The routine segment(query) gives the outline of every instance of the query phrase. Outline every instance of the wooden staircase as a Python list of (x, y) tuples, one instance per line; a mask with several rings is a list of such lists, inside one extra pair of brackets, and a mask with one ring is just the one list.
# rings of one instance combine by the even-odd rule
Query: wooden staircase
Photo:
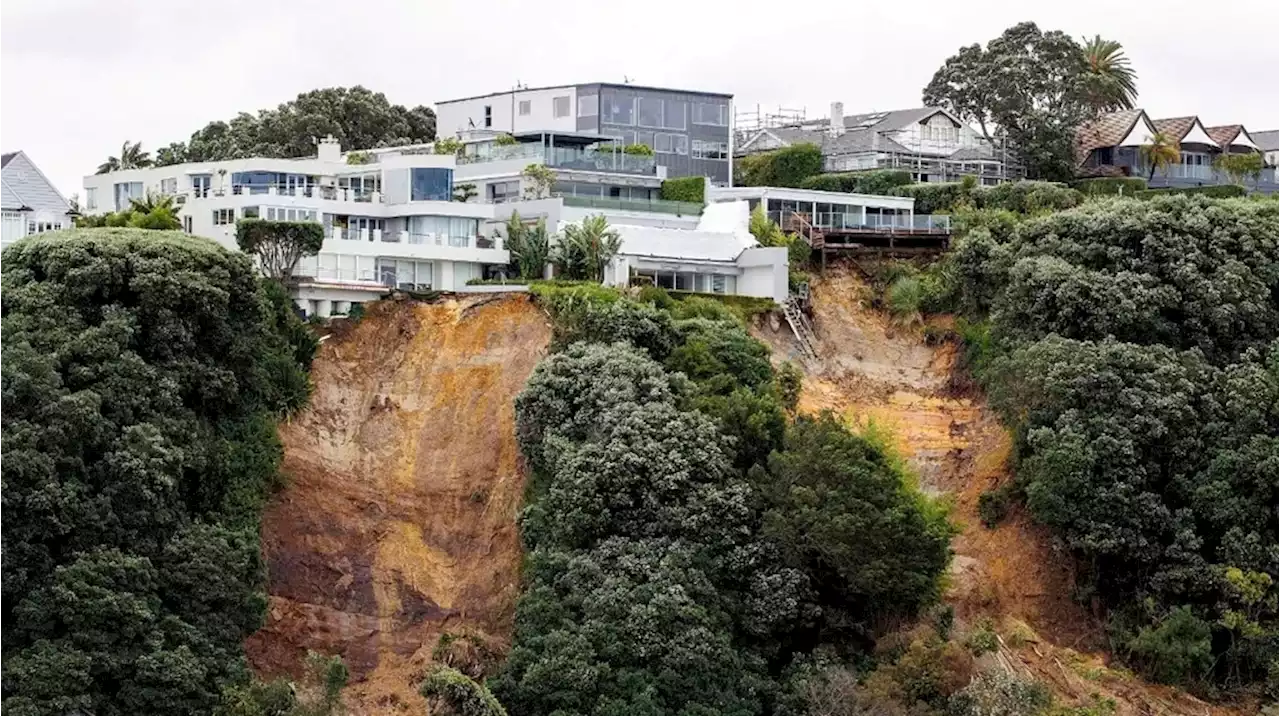
[(825, 245), (825, 237), (822, 231), (810, 222), (807, 214), (799, 212), (789, 212), (787, 215), (786, 226), (783, 227), (785, 231), (798, 234), (809, 244), (812, 249), (821, 250)]
[(806, 314), (801, 310), (797, 297), (791, 295), (783, 306), (784, 316), (796, 337), (802, 351), (808, 358), (818, 358), (816, 337)]

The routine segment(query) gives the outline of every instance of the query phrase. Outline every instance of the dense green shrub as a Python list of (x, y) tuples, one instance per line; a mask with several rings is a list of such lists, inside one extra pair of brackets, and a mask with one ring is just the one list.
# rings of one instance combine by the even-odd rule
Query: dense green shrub
[(507, 712), (486, 687), (453, 668), (442, 665), (435, 665), (429, 671), (420, 688), (422, 694), (432, 706), (431, 713), (443, 716), (506, 716)]
[(1145, 179), (1140, 177), (1098, 177), (1096, 178), (1082, 179), (1070, 182), (1069, 186), (1087, 196), (1109, 197), (1122, 196), (1132, 196), (1136, 193), (1147, 189), (1147, 183)]
[(920, 183), (897, 187), (892, 191), (893, 195), (910, 197), (915, 200), (914, 210), (916, 214), (926, 214), (949, 213), (962, 207), (976, 205), (977, 190), (962, 182), (943, 182), (941, 183)]
[(894, 188), (912, 184), (912, 178), (909, 172), (902, 170), (889, 170), (885, 169), (856, 172), (828, 173), (812, 176), (802, 181), (800, 185), (802, 188), (837, 192), (882, 195), (891, 195)]
[(1009, 211), (1022, 214), (1050, 211), (1062, 211), (1079, 205), (1083, 200), (1083, 194), (1060, 183), (1033, 181), (1019, 181), (998, 184), (981, 190), (978, 194), (978, 204), (983, 208)]
[(735, 168), (740, 175), (734, 185), (749, 186), (800, 187), (807, 178), (820, 174), (823, 170), (823, 156), (819, 146), (811, 143), (799, 143), (780, 149), (744, 157), (735, 162)]
[(660, 195), (662, 200), (705, 204), (705, 196), (706, 178), (698, 176), (664, 179), (661, 185)]
[(256, 256), (262, 271), (270, 278), (279, 281), (284, 281), (289, 278), (301, 258), (314, 255), (321, 250), (324, 239), (324, 229), (320, 223), (311, 221), (278, 221), (259, 219), (242, 219), (236, 223), (236, 244), (244, 253)]
[(224, 686), (247, 681), (241, 640), (260, 626), (265, 606), (258, 518), (282, 457), (273, 419), (305, 402), (309, 384), (304, 371), (315, 344), (298, 336), (297, 316), (262, 288), (250, 258), (185, 234), (125, 229), (84, 229), (24, 239), (3, 253), (3, 529), (4, 709), (13, 713), (188, 714), (212, 712)]
[(1213, 198), (1236, 198), (1246, 196), (1247, 192), (1245, 187), (1235, 184), (1227, 184), (1225, 185), (1213, 185), (1192, 187), (1148, 189), (1141, 191), (1134, 192), (1133, 196), (1142, 199), (1149, 199), (1169, 195), (1189, 194), (1194, 195), (1202, 195)]
[(1190, 606), (1176, 608), (1154, 626), (1144, 627), (1127, 645), (1132, 659), (1152, 678), (1163, 683), (1187, 683), (1201, 679), (1207, 674), (1214, 661), (1211, 624), (1195, 615)]

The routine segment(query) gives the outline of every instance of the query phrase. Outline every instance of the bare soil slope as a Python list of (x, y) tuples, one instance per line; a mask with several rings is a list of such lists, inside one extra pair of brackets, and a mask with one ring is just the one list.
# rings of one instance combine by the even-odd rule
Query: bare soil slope
[(263, 544), (269, 571), (270, 608), (266, 626), (246, 642), (251, 661), (261, 675), (296, 671), (307, 649), (342, 655), (353, 675), (345, 698), (352, 713), (424, 712), (425, 704), (413, 689), (441, 630), (475, 629), (500, 641), (509, 640), (521, 554), (515, 520), (524, 485), (514, 437), (514, 399), (545, 350), (551, 334), (544, 315), (523, 295), (440, 303), (386, 302), (375, 305), (362, 320), (325, 340), (313, 368), (314, 393), (309, 409), (281, 427), (288, 487), (273, 502), (263, 520)]
[(1176, 690), (1150, 685), (1123, 671), (1106, 667), (1104, 634), (1097, 619), (1072, 599), (1071, 560), (1057, 548), (1050, 535), (1017, 509), (993, 530), (983, 526), (977, 511), (978, 496), (1010, 478), (1011, 438), (975, 390), (956, 390), (953, 375), (958, 355), (954, 345), (926, 346), (920, 328), (897, 326), (881, 312), (867, 308), (870, 290), (854, 270), (835, 268), (811, 286), (819, 359), (802, 359), (787, 329), (756, 328), (754, 334), (774, 347), (774, 357), (795, 359), (805, 369), (800, 411), (833, 410), (858, 425), (871, 421), (890, 431), (897, 450), (915, 469), (926, 493), (947, 495), (953, 505), (953, 519), (959, 526), (947, 597), (961, 626), (989, 616), (1006, 639), (1001, 656), (1006, 668), (1034, 675), (1047, 683), (1066, 701), (1085, 702), (1094, 693), (1117, 700), (1117, 714), (1223, 714), (1235, 712), (1213, 707)]

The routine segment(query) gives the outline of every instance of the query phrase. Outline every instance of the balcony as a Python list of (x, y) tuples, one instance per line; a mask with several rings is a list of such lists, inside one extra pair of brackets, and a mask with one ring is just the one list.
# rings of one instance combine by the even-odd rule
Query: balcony
[[(885, 233), (938, 234), (951, 234), (951, 215), (881, 215), (869, 214), (865, 216), (859, 212), (840, 212), (814, 214), (812, 223), (814, 227), (826, 232), (862, 232)], [(768, 211), (769, 218), (783, 227), (793, 226), (793, 215), (801, 216), (806, 222), (810, 219), (807, 214), (788, 211)]]
[(543, 146), (536, 144), (523, 143), (511, 145), (500, 145), (492, 144), (482, 145), (474, 155), (462, 155), (457, 158), (457, 164), (461, 165), (518, 159), (527, 159), (531, 162), (541, 159), (544, 155)]
[[(484, 252), (469, 260), (502, 263), (507, 259), (488, 252), (505, 252), (501, 237), (461, 235), (450, 235), (443, 233), (413, 233), (405, 231), (386, 231), (379, 229), (358, 229), (338, 227), (329, 227), (325, 235), (326, 241), (333, 240), (341, 243), (324, 249), (338, 253), (354, 251), (361, 253), (376, 252), (377, 245), (398, 244), (411, 248), (407, 253), (415, 255), (422, 254), (424, 250), (436, 247), (446, 250), (437, 258), (448, 258), (449, 249)], [(375, 249), (368, 248), (371, 243)]]
[(701, 216), (704, 206), (699, 203), (660, 200), (628, 199), (569, 195), (554, 192), (553, 195), (562, 198), (565, 206), (611, 210), (650, 212), (670, 214), (678, 216)]
[(544, 147), (540, 145), (527, 143), (507, 146), (493, 146), (481, 154), (458, 157), (459, 165), (520, 159), (533, 163), (540, 160), (549, 167), (568, 170), (609, 172), (653, 176), (657, 176), (657, 162), (654, 156), (632, 155), (617, 151), (605, 151), (571, 146), (559, 147)]
[[(189, 193), (190, 198), (199, 199), (213, 197), (254, 195), (259, 196), (276, 196), (302, 198), (318, 198), (323, 200), (362, 203), (384, 203), (385, 199), (381, 192), (370, 189), (327, 186), (284, 186), (256, 184), (252, 185), (231, 185), (226, 189), (219, 187), (195, 187)], [(184, 197), (189, 194), (179, 194)]]

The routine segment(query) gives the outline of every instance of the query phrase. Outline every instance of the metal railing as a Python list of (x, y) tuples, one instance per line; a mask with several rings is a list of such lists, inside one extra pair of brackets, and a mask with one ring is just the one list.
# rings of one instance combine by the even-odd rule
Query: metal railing
[(785, 229), (793, 224), (792, 215), (801, 217), (807, 222), (811, 222), (814, 228), (824, 231), (888, 231), (892, 230), (928, 233), (951, 233), (951, 215), (881, 215), (869, 214), (865, 216), (858, 212), (821, 212), (811, 216), (807, 212), (774, 211), (768, 213), (770, 219)]
[(460, 164), (471, 164), (514, 159), (542, 160), (545, 165), (555, 168), (588, 171), (598, 171), (650, 175), (657, 175), (657, 160), (655, 156), (628, 154), (620, 150), (601, 150), (578, 147), (546, 147), (536, 144), (518, 144), (505, 146), (492, 146), (473, 155), (463, 155), (456, 160)]
[(219, 187), (197, 188), (182, 192), (178, 195), (194, 198), (222, 197), (229, 194), (236, 196), (248, 195), (269, 196), (286, 196), (308, 198), (317, 198), (334, 201), (366, 203), (383, 203), (385, 199), (381, 192), (372, 189), (329, 186), (297, 186), (248, 184), (233, 184), (226, 188)]
[(562, 198), (566, 206), (589, 208), (650, 212), (670, 214), (678, 216), (700, 216), (704, 207), (701, 203), (646, 199), (630, 199), (582, 196), (560, 193), (551, 194)]

